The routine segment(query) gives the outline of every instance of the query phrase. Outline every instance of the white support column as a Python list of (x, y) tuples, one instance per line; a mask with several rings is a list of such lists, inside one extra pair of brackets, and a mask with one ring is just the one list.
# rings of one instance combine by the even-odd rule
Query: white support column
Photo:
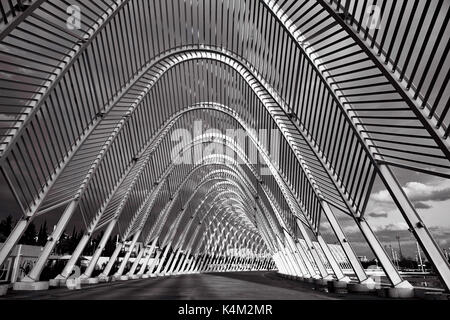
[(114, 220), (109, 223), (96, 250), (93, 255), (86, 270), (80, 278), (86, 278), (84, 279), (90, 278), (104, 249), (106, 245), (106, 244), (110, 237), (112, 232), (113, 231), (117, 221), (115, 218)]
[(164, 276), (167, 275), (169, 269), (171, 265), (176, 254), (175, 251), (172, 251), (162, 272), (163, 277)]
[(195, 255), (193, 255), (186, 270), (187, 273), (192, 273), (196, 272), (196, 266), (198, 261), (198, 257)]
[(393, 174), (388, 166), (384, 164), (379, 164), (380, 176), (405, 220), (411, 229), (424, 250), (424, 252), (432, 263), (436, 269), (438, 274), (448, 292), (450, 289), (450, 267), (448, 262), (439, 248), (438, 244), (434, 240), (432, 236), (411, 202), (406, 195), (400, 184)]
[(413, 286), (407, 281), (402, 278), (383, 248), (374, 234), (372, 230), (365, 219), (358, 219), (358, 223), (361, 230), (364, 236), (374, 252), (386, 275), (391, 282), (394, 288), (408, 288), (412, 290)]
[(308, 258), (304, 252), (302, 247), (298, 247), (290, 235), (286, 230), (282, 230), (284, 231), (287, 242), (290, 248), (292, 253), (296, 259), (301, 270), (305, 277), (315, 277), (316, 273)]
[(152, 271), (155, 269), (156, 263), (158, 263), (161, 256), (162, 252), (161, 250), (157, 250), (157, 252), (155, 256), (155, 258), (150, 265), (149, 270), (147, 273), (148, 276), (151, 276), (155, 274), (156, 273)]
[(138, 254), (132, 266), (129, 271), (126, 275), (129, 276), (133, 276), (139, 264), (139, 263), (146, 252), (148, 252), (148, 248), (142, 248)]
[(9, 256), (14, 247), (18, 242), (28, 227), (31, 222), (32, 218), (30, 217), (26, 217), (28, 218), (23, 218), (19, 220), (6, 240), (3, 244), (3, 245), (0, 249), (0, 265), (2, 265), (6, 260)]
[(55, 279), (56, 280), (61, 280), (63, 281), (67, 279), (71, 274), (73, 270), (76, 263), (81, 255), (91, 236), (91, 234), (87, 233), (86, 232), (80, 240), (76, 248), (72, 254), (69, 260), (65, 266), (63, 270)]
[(159, 276), (163, 266), (164, 262), (166, 261), (167, 255), (171, 246), (171, 242), (169, 243), (168, 243), (165, 249), (162, 257), (158, 265), (157, 269), (155, 273), (158, 277)]
[(304, 269), (303, 265), (301, 270), (297, 262), (290, 249), (286, 248), (283, 248), (283, 249), (286, 259), (288, 262), (291, 268), (291, 275), (296, 276), (305, 277), (309, 276), (308, 275)]
[(190, 263), (190, 258), (191, 250), (188, 250), (187, 252), (183, 254), (183, 259), (178, 266), (175, 271), (176, 274), (181, 273), (182, 273), (188, 270), (188, 266)]
[(144, 261), (144, 262), (141, 267), (137, 274), (137, 275), (142, 276), (144, 273), (153, 254), (155, 250), (158, 239), (157, 237), (152, 243), (152, 244)]
[(291, 248), (285, 247), (287, 248), (284, 248), (285, 255), (287, 259), (290, 264), (292, 271), (292, 275), (295, 276), (304, 277), (308, 277), (307, 270), (306, 272), (305, 268), (302, 263), (297, 260), (298, 258), (300, 261), (300, 258), (295, 256), (294, 253)]
[(329, 275), (320, 257), (309, 236), (302, 222), (298, 219), (296, 221), (303, 238), (305, 241), (308, 248), (308, 250), (313, 258), (317, 267), (318, 267), (321, 277), (325, 279), (331, 279), (332, 277), (333, 276)]
[(344, 274), (341, 268), (330, 250), (328, 245), (320, 234), (319, 233), (316, 237), (319, 244), (332, 269), (335, 275), (337, 281), (348, 282), (351, 280), (346, 276)]
[(116, 248), (109, 260), (108, 263), (105, 268), (99, 276), (99, 278), (107, 278), (109, 275), (113, 266), (116, 261), (118, 256), (124, 245), (124, 243), (120, 242), (116, 245)]
[(56, 244), (59, 240), (75, 210), (78, 204), (78, 199), (72, 201), (66, 208), (59, 220), (53, 232), (40, 255), (38, 260), (31, 271), (27, 276), (22, 279), (22, 282), (35, 282), (39, 280), (40, 276), (49, 256), (53, 250)]
[(133, 251), (137, 241), (141, 233), (141, 231), (137, 231), (139, 232), (136, 232), (128, 249), (125, 256), (124, 257), (119, 268), (115, 274), (114, 275), (115, 277), (119, 277), (122, 276), (122, 275), (130, 257)]
[(171, 274), (175, 274), (175, 276), (182, 265), (183, 267), (184, 262), (186, 259), (186, 253), (181, 252), (181, 249), (179, 254), (175, 259), (175, 261), (172, 266), (171, 270), (169, 270), (170, 275)]
[(331, 227), (333, 230), (337, 238), (352, 267), (359, 282), (362, 283), (369, 279), (362, 266), (356, 255), (351, 247), (342, 230), (330, 207), (326, 202), (322, 202), (322, 207)]

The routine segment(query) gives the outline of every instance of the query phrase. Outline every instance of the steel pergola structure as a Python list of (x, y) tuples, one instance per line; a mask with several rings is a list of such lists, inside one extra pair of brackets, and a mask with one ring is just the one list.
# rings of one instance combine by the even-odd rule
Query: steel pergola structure
[[(0, 250), (0, 265), (5, 261), (33, 218), (62, 209), (63, 213), (35, 265), (23, 282), (36, 283), (54, 247), (73, 216), (83, 217), (85, 232), (58, 280), (66, 281), (92, 235), (100, 230), (105, 232), (82, 279), (90, 279), (109, 237), (119, 225), (120, 241), (100, 276), (109, 277), (121, 251), (126, 252), (113, 275), (135, 277), (192, 272), (277, 268), (280, 272), (305, 278), (350, 280), (321, 234), (325, 222), (329, 224), (352, 270), (353, 281), (363, 286), (372, 284), (336, 216), (342, 213), (352, 218), (380, 263), (392, 287), (407, 290), (412, 286), (402, 278), (365, 218), (366, 209), (376, 178), (381, 181), (445, 286), (450, 289), (450, 269), (446, 258), (398, 181), (395, 168), (450, 179), (449, 110), (449, 42), (448, 35), (449, 5), (447, 1), (325, 0), (308, 1), (182, 0), (76, 0), (81, 16), (79, 28), (67, 28), (67, 7), (74, 4), (64, 0), (0, 1), (0, 169), (24, 215)], [(143, 245), (129, 271), (126, 266), (138, 242)], [(247, 140), (243, 144), (225, 132), (244, 132)], [(270, 129), (267, 138), (257, 133), (260, 129)], [(189, 142), (179, 132), (193, 133)]]

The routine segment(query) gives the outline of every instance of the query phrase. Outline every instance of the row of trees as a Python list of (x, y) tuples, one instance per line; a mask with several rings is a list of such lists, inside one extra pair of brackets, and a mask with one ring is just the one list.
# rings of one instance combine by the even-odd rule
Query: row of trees
[[(31, 223), (20, 239), (19, 244), (37, 246), (44, 246), (48, 240), (49, 234), (46, 220), (44, 223), (40, 226), (38, 232), (35, 224)], [(74, 226), (70, 235), (65, 232), (61, 237), (55, 247), (54, 253), (58, 255), (71, 254), (75, 249), (80, 240), (84, 232), (76, 230)], [(15, 223), (12, 216), (9, 216), (0, 222), (0, 243), (5, 241), (10, 234)], [(100, 240), (103, 235), (102, 231), (87, 244), (83, 253), (85, 255), (92, 255), (100, 241)], [(106, 244), (103, 255), (111, 255), (115, 248), (115, 244), (114, 237), (111, 237)]]

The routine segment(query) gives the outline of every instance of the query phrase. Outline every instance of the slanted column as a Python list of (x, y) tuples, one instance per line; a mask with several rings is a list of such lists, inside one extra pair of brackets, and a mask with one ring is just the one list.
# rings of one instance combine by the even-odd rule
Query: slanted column
[(331, 227), (333, 230), (340, 244), (352, 267), (359, 282), (361, 283), (369, 279), (362, 266), (359, 260), (351, 247), (342, 230), (330, 207), (326, 202), (322, 202), (322, 207)]
[(138, 275), (143, 275), (150, 260), (156, 247), (157, 241), (158, 239), (156, 238), (153, 242), (151, 246), (148, 251), (148, 253), (144, 261), (144, 262), (141, 267), (137, 274)]
[(178, 274), (180, 269), (184, 266), (185, 260), (186, 262), (187, 257), (186, 253), (180, 253), (180, 256), (177, 261), (176, 259), (175, 262), (173, 266), (173, 270), (170, 271), (171, 274)]
[(171, 269), (169, 272), (171, 274), (176, 274), (178, 270), (183, 264), (186, 258), (186, 254), (185, 252), (181, 252), (181, 249), (180, 252), (176, 258), (175, 259)]
[(85, 233), (79, 242), (77, 246), (63, 270), (55, 279), (60, 280), (65, 280), (71, 275), (76, 263), (81, 255), (91, 236), (91, 234), (89, 233)]
[(144, 254), (144, 253), (148, 252), (148, 248), (142, 248), (138, 254), (131, 268), (127, 274), (127, 276), (133, 276)]
[(90, 278), (97, 264), (98, 260), (100, 257), (106, 245), (106, 244), (110, 237), (112, 232), (113, 231), (117, 221), (115, 218), (114, 220), (109, 223), (106, 230), (105, 231), (95, 252), (91, 259), (87, 268), (83, 274), (80, 278)]
[(172, 251), (166, 264), (162, 272), (162, 275), (166, 275), (172, 263), (175, 256), (175, 251)]
[(183, 256), (183, 261), (181, 261), (175, 272), (176, 273), (185, 272), (189, 270), (188, 267), (190, 264), (191, 263), (190, 258), (191, 250), (188, 250)]
[(23, 218), (19, 220), (13, 229), (11, 233), (3, 244), (3, 245), (0, 249), (0, 265), (2, 265), (6, 260), (9, 256), (14, 247), (18, 242), (21, 238), (23, 234), (26, 230), (30, 224), (32, 220), (32, 217), (23, 217)]
[(330, 250), (328, 245), (320, 234), (319, 233), (316, 237), (319, 244), (332, 269), (334, 273), (337, 280), (340, 281), (348, 282), (351, 280), (346, 276), (345, 276), (341, 268)]
[(195, 270), (198, 261), (198, 257), (194, 255), (193, 255), (191, 259), (190, 260), (188, 268), (187, 266), (187, 271), (188, 273), (192, 273), (196, 272), (196, 268)]
[(113, 266), (118, 256), (124, 245), (124, 243), (123, 242), (119, 242), (116, 246), (116, 248), (109, 260), (108, 263), (103, 271), (99, 276), (100, 278), (104, 278), (108, 277), (109, 273), (110, 273)]
[(298, 257), (295, 257), (291, 250), (287, 248), (283, 248), (286, 259), (288, 262), (291, 268), (291, 275), (295, 276), (306, 277), (307, 273), (304, 269), (303, 265), (301, 263), (297, 262)]
[(408, 288), (412, 289), (413, 287), (409, 282), (403, 279), (383, 248), (374, 234), (372, 230), (365, 219), (363, 218), (357, 221), (359, 227), (370, 246), (374, 252), (386, 275), (391, 282), (393, 287), (400, 288)]
[[(180, 260), (180, 255), (182, 255), (182, 251), (181, 248), (177, 250), (177, 254), (176, 254), (172, 264), (171, 265), (170, 269), (168, 270), (168, 274), (172, 274), (173, 273), (175, 268), (177, 264), (183, 262), (178, 260)], [(181, 259), (183, 258), (182, 256)]]
[(137, 241), (140, 235), (141, 231), (138, 231), (134, 236), (127, 252), (126, 253), (125, 257), (124, 257), (120, 266), (118, 270), (115, 274), (116, 277), (118, 277), (122, 275), (126, 266), (127, 263), (133, 251)]
[(405, 220), (423, 249), (425, 253), (434, 266), (447, 291), (450, 291), (450, 265), (426, 226), (417, 212), (414, 206), (408, 198), (400, 184), (387, 164), (378, 164), (378, 168), (380, 173), (380, 177), (393, 199)]
[(319, 270), (320, 274), (324, 279), (328, 277), (329, 277), (328, 271), (326, 269), (322, 261), (307, 232), (302, 222), (298, 219), (296, 221), (303, 238), (305, 241), (309, 251), (316, 265)]
[(171, 246), (171, 241), (166, 247), (164, 251), (163, 255), (155, 273), (158, 276), (160, 273), (162, 269), (162, 267), (167, 257), (167, 255)]
[(315, 276), (315, 271), (310, 262), (304, 253), (303, 248), (297, 246), (290, 235), (286, 230), (284, 230), (285, 236), (287, 240), (286, 242), (291, 249), (292, 255), (293, 255), (295, 259), (293, 262), (297, 261), (298, 262), (298, 266), (301, 270), (301, 272), (305, 278), (308, 276), (313, 277)]
[(279, 270), (282, 274), (286, 274), (286, 275), (290, 273), (289, 267), (284, 257), (284, 253), (280, 250), (280, 251), (276, 253), (276, 260), (278, 264), (277, 266)]
[(59, 240), (75, 210), (78, 204), (78, 199), (71, 201), (66, 208), (59, 220), (52, 234), (43, 249), (36, 263), (31, 271), (26, 277), (22, 279), (22, 282), (34, 282), (39, 280), (42, 271), (46, 263), (49, 256), (53, 250), (56, 244)]
[[(288, 237), (286, 237), (286, 246), (282, 243), (280, 239), (278, 237), (279, 246), (281, 247), (287, 262), (287, 264), (290, 268), (291, 275), (296, 276), (304, 277), (308, 274), (302, 262), (298, 256), (294, 256), (293, 252), (296, 250), (292, 247)], [(287, 232), (284, 233), (287, 234)]]
[(206, 256), (205, 254), (204, 260), (202, 264), (199, 269), (199, 272), (205, 272), (208, 264), (211, 258), (211, 256)]
[(150, 276), (154, 274), (156, 273), (152, 271), (155, 269), (156, 263), (158, 263), (162, 253), (162, 250), (158, 250), (156, 254), (155, 258), (152, 262), (147, 273)]
[(293, 263), (290, 256), (287, 253), (285, 248), (283, 246), (282, 251), (282, 255), (281, 255), (283, 258), (287, 267), (288, 274), (293, 276), (298, 275), (303, 276), (303, 274), (297, 274), (297, 272), (294, 267)]

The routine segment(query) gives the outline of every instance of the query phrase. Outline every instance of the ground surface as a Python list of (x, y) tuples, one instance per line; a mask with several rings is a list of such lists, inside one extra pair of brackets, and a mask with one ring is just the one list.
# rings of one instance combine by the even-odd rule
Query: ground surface
[(275, 300), (279, 299), (288, 300), (305, 300), (364, 299), (380, 299), (375, 296), (353, 295), (341, 295), (317, 292), (313, 290), (310, 284), (284, 279), (272, 272), (253, 272), (251, 273), (234, 273), (200, 274), (138, 280), (121, 281), (82, 287), (82, 290), (69, 290), (65, 288), (53, 289), (42, 292), (9, 292), (5, 299), (73, 299), (90, 300), (115, 299), (119, 300), (126, 299), (152, 300), (153, 299), (166, 300), (170, 299), (197, 300)]

